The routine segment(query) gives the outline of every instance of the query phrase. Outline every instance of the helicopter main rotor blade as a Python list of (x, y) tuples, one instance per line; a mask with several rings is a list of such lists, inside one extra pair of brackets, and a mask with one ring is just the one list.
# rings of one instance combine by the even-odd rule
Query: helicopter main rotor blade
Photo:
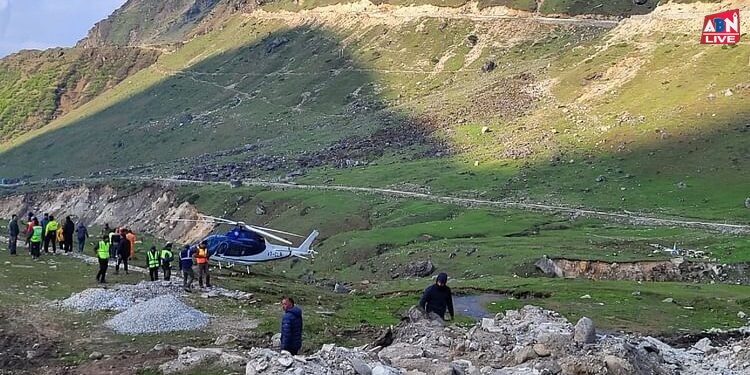
[(245, 224), (245, 228), (258, 234), (262, 235), (262, 236), (271, 238), (284, 243), (290, 245), (293, 243), (283, 238), (262, 230), (249, 225)]
[(184, 222), (189, 222), (204, 223), (217, 224), (221, 224), (216, 222), (208, 220), (184, 219), (172, 219), (169, 221)]
[(300, 235), (293, 233), (283, 231), (275, 229), (269, 228), (264, 227), (255, 225), (250, 225), (253, 227), (262, 230), (279, 233), (283, 234), (297, 237), (304, 238), (305, 236)]

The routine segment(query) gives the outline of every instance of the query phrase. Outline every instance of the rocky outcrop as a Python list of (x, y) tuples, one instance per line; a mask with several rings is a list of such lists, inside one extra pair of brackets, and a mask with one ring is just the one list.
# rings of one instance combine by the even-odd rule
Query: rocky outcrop
[(713, 347), (709, 341), (690, 349), (676, 349), (652, 337), (593, 335), (593, 323), (587, 318), (578, 323), (585, 340), (576, 340), (578, 329), (557, 313), (532, 306), (527, 306), (519, 310), (511, 310), (469, 328), (446, 326), (442, 320), (432, 320), (412, 308), (403, 323), (393, 329), (393, 343), (386, 347), (369, 345), (356, 348), (346, 348), (328, 344), (312, 354), (295, 356), (265, 348), (254, 348), (245, 352), (208, 349), (184, 348), (176, 360), (162, 366), (162, 371), (174, 368), (184, 371), (196, 363), (205, 363), (206, 356), (229, 364), (233, 369), (242, 362), (238, 357), (244, 358), (245, 374), (438, 374), (503, 375), (538, 374), (678, 375), (740, 375), (750, 372), (750, 338), (727, 343), (720, 347)]
[(691, 261), (681, 257), (675, 257), (668, 260), (627, 262), (608, 262), (591, 260), (552, 259), (545, 256), (534, 264), (545, 276), (567, 278), (585, 278), (599, 280), (666, 281), (711, 282), (720, 282), (749, 285), (750, 283), (750, 263), (727, 264), (704, 261)]
[[(0, 217), (10, 217), (13, 213), (25, 219), (28, 212), (36, 214), (50, 213), (60, 218), (70, 215), (83, 222), (88, 226), (95, 225), (102, 226), (106, 223), (113, 227), (121, 226), (129, 228), (138, 233), (146, 232), (157, 237), (181, 243), (195, 242), (209, 233), (213, 226), (205, 223), (178, 222), (174, 219), (194, 218), (199, 211), (188, 202), (178, 202), (175, 192), (160, 186), (147, 186), (140, 188), (135, 192), (117, 189), (111, 186), (81, 186), (62, 190), (48, 190), (0, 198)], [(89, 233), (93, 236), (97, 233)]]

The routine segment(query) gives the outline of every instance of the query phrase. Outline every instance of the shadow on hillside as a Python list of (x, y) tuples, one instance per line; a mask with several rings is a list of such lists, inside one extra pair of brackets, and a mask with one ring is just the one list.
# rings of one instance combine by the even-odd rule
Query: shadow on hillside
[(432, 126), (427, 121), (404, 114), (381, 110), (387, 105), (378, 98), (374, 78), (368, 70), (359, 66), (338, 42), (338, 37), (318, 28), (300, 27), (280, 32), (263, 34), (255, 43), (211, 57), (183, 71), (168, 70), (162, 61), (149, 68), (166, 78), (150, 87), (141, 87), (142, 76), (132, 77), (108, 94), (126, 98), (63, 127), (48, 131), (2, 154), (0, 168), (4, 175), (23, 176), (27, 178), (123, 174), (170, 175), (176, 173), (185, 178), (220, 180), (251, 177), (270, 170), (277, 175), (323, 165), (342, 167), (361, 165), (390, 151), (423, 156), (436, 154), (446, 147), (431, 138)]

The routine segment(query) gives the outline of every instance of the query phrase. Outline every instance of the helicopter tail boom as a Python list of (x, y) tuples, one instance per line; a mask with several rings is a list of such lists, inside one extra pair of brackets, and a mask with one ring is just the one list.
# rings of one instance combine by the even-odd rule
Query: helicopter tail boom
[(302, 257), (309, 256), (313, 256), (316, 252), (310, 248), (312, 244), (319, 234), (319, 230), (314, 230), (311, 233), (300, 246), (293, 251), (293, 255)]

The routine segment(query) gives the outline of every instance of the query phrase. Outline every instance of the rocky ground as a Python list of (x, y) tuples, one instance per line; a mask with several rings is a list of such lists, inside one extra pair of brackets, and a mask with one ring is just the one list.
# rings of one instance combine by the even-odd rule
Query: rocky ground
[(374, 343), (362, 347), (348, 348), (326, 345), (312, 355), (296, 356), (266, 348), (255, 348), (245, 351), (223, 348), (219, 345), (211, 348), (184, 347), (178, 351), (177, 358), (161, 365), (160, 370), (166, 374), (175, 374), (206, 363), (213, 363), (247, 375), (264, 374), (394, 374), (451, 374), (540, 375), (544, 374), (663, 375), (737, 375), (750, 373), (750, 328), (744, 328), (736, 331), (733, 339), (714, 344), (706, 337), (686, 349), (674, 348), (655, 338), (626, 335), (597, 335), (592, 320), (583, 318), (573, 325), (557, 313), (532, 306), (527, 306), (519, 310), (511, 310), (492, 318), (487, 318), (469, 329), (446, 324), (440, 320), (424, 316), (419, 310), (412, 309), (399, 326), (385, 331)]

